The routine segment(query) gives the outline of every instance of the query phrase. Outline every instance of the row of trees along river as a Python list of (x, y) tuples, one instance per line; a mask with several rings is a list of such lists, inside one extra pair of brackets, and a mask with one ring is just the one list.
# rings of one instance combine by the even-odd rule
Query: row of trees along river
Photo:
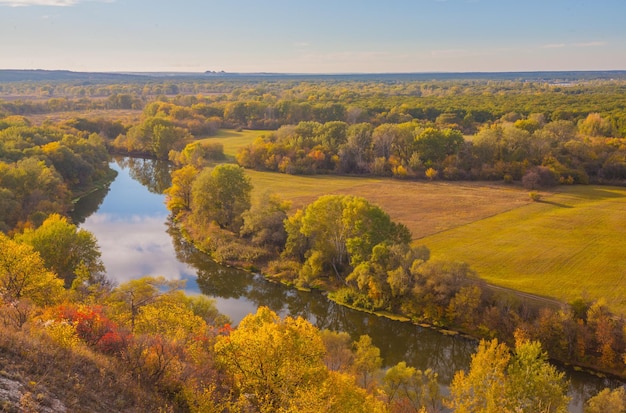
[[(438, 373), (441, 385), (445, 387), (451, 382), (455, 371), (467, 368), (477, 345), (476, 341), (457, 335), (446, 335), (434, 330), (357, 311), (337, 305), (316, 292), (303, 292), (266, 281), (262, 276), (219, 265), (184, 241), (169, 219), (162, 190), (169, 186), (169, 168), (167, 163), (142, 159), (121, 158), (110, 164), (119, 174), (110, 187), (94, 193), (82, 199), (76, 207), (74, 219), (97, 237), (109, 277), (120, 283), (147, 275), (161, 275), (171, 279), (185, 279), (188, 294), (202, 293), (214, 298), (219, 310), (230, 317), (235, 325), (248, 314), (255, 312), (259, 306), (266, 306), (282, 316), (301, 316), (319, 328), (347, 332), (355, 339), (364, 334), (371, 336), (374, 345), (380, 348), (385, 365), (391, 366), (401, 361), (423, 370), (430, 368)], [(570, 384), (570, 411), (580, 412), (584, 402), (603, 388), (620, 385), (615, 381), (568, 369), (567, 373)]]

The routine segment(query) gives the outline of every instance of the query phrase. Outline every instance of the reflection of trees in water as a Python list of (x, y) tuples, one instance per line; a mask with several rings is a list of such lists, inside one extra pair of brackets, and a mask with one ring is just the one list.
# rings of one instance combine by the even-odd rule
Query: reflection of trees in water
[(122, 157), (124, 158), (114, 158), (120, 167), (129, 169), (129, 173), (132, 178), (138, 181), (147, 188), (150, 192), (158, 194), (163, 194), (166, 189), (171, 186), (171, 166), (169, 162), (161, 160), (138, 158)]
[(96, 190), (81, 198), (74, 204), (74, 208), (69, 215), (75, 225), (79, 225), (85, 222), (86, 219), (97, 211), (104, 200), (110, 189), (108, 184), (106, 187)]

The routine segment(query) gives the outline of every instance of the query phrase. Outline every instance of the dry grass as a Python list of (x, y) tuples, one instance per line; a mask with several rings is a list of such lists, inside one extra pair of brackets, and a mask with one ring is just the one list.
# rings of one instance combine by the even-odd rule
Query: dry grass
[(301, 208), (323, 194), (340, 194), (360, 196), (379, 206), (389, 214), (394, 221), (403, 222), (411, 231), (415, 240), (443, 231), (470, 223), (528, 204), (530, 200), (526, 191), (516, 187), (502, 185), (481, 183), (416, 182), (390, 179), (323, 175), (309, 176), (297, 176), (265, 172), (248, 171), (257, 194), (267, 191), (278, 194), (283, 198), (291, 200), (294, 208)]
[(161, 397), (153, 391), (143, 388), (127, 376), (115, 360), (94, 353), (85, 348), (64, 349), (42, 336), (36, 334), (13, 330), (0, 324), (0, 380), (0, 391), (3, 385), (13, 388), (13, 397), (7, 397), (0, 401), (0, 411), (64, 411), (57, 406), (65, 407), (67, 412), (110, 412), (115, 411), (134, 412), (159, 411), (160, 407), (166, 406)]

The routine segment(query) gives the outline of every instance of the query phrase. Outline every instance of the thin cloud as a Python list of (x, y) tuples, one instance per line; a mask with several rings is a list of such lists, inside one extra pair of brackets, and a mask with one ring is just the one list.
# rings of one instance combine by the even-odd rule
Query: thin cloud
[(541, 48), (548, 49), (558, 48), (562, 48), (566, 47), (566, 44), (562, 43), (556, 43), (554, 44), (546, 44), (542, 46), (541, 47)]
[(575, 42), (574, 46), (579, 47), (597, 47), (606, 45), (607, 43), (603, 41), (590, 41), (592, 42), (576, 43)]
[(44, 6), (64, 7), (76, 5), (77, 1), (75, 0), (0, 0), (0, 5), (12, 7)]
[[(73, 6), (86, 1), (84, 0), (0, 0), (0, 6), (15, 7), (43, 6), (50, 7), (66, 7)], [(115, 0), (103, 0), (97, 2), (107, 3), (111, 3)]]
[(431, 55), (434, 57), (465, 57), (470, 55), (473, 53), (469, 50), (465, 49), (441, 49), (439, 50), (431, 50)]

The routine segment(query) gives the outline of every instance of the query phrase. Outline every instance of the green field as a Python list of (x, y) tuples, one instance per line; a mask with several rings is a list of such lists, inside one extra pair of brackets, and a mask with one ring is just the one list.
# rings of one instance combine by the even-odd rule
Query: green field
[(592, 299), (605, 298), (612, 309), (621, 313), (626, 313), (626, 188), (595, 186), (559, 187), (559, 192), (545, 198), (544, 202), (533, 203), (484, 219), (423, 238), (419, 241), (430, 247), (433, 257), (464, 261), (470, 264), (482, 278), (493, 284), (522, 291), (569, 301), (581, 296)]
[(231, 129), (220, 129), (217, 134), (209, 137), (198, 140), (204, 142), (218, 142), (223, 144), (224, 148), (224, 154), (233, 160), (235, 156), (240, 148), (253, 142), (258, 137), (271, 131), (259, 130), (243, 130), (239, 132)]

